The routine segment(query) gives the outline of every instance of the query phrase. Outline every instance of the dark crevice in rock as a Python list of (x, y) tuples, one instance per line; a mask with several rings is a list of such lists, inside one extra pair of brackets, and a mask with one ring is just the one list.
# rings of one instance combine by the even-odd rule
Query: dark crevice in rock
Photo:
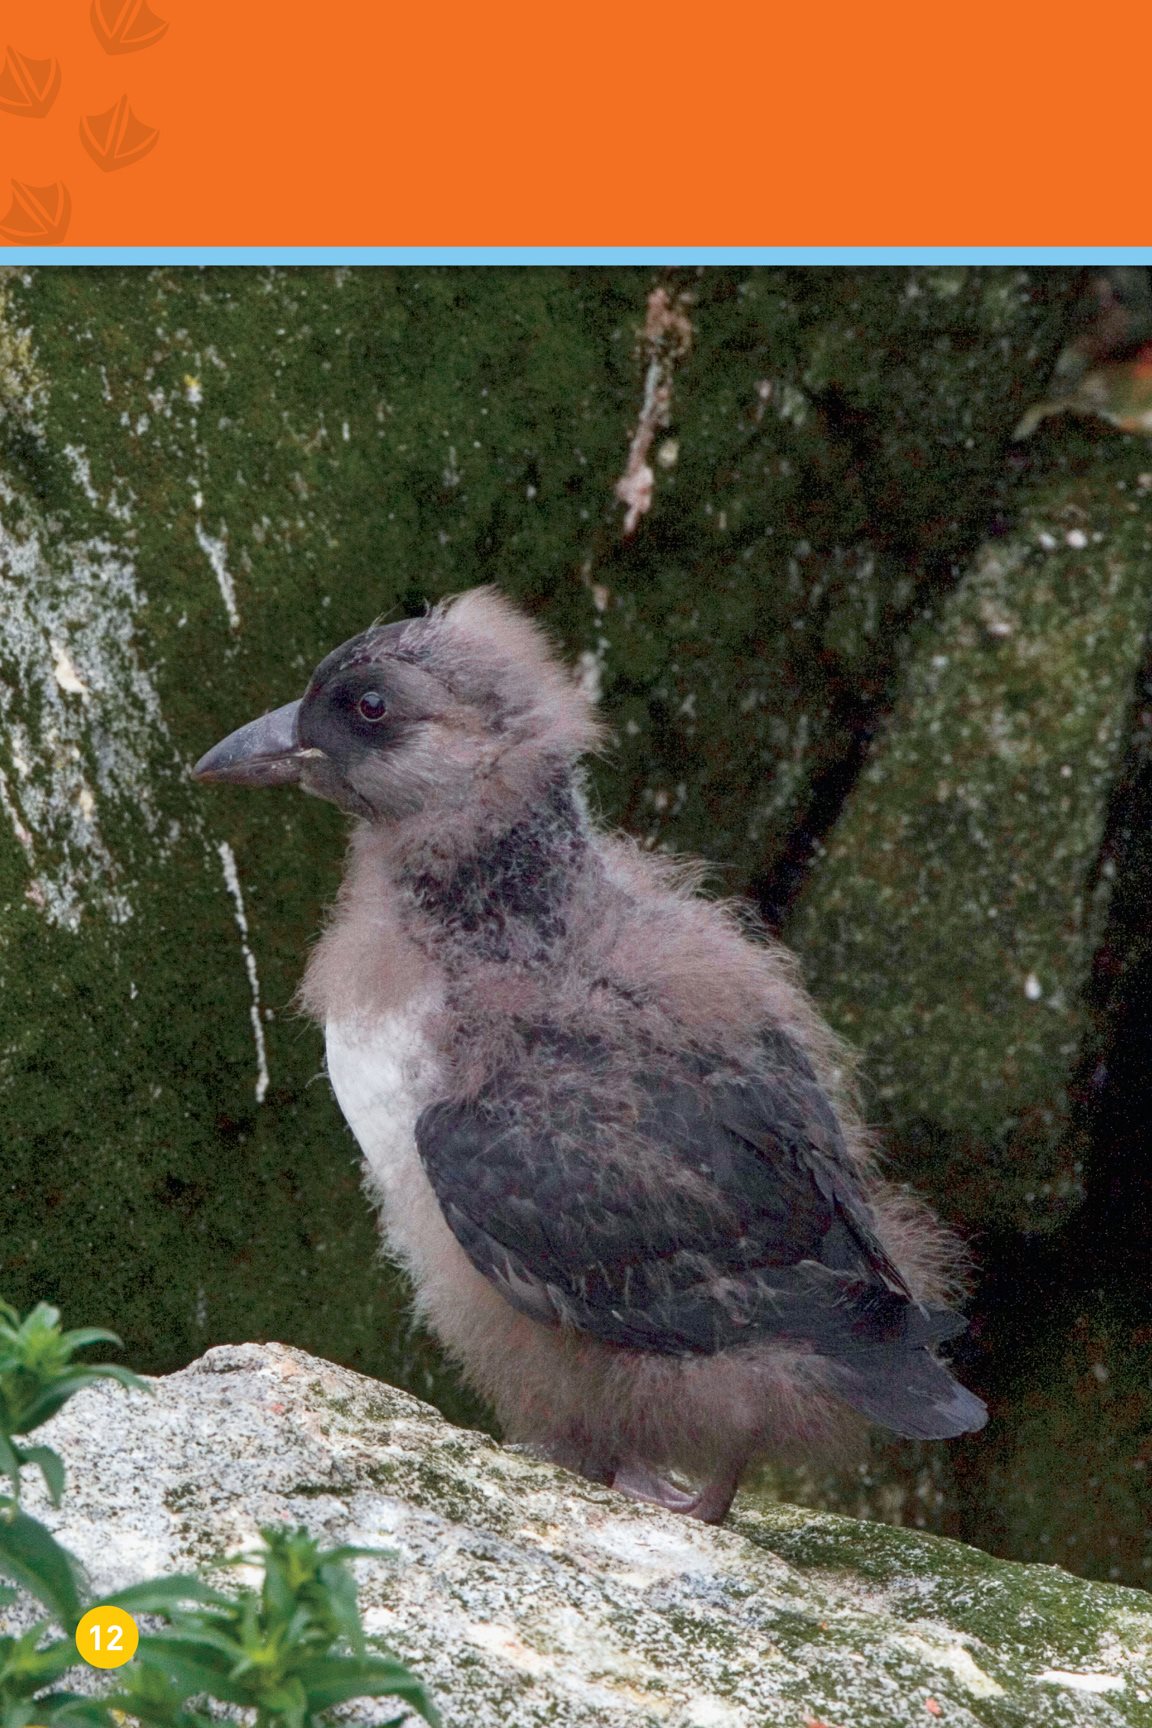
[(981, 544), (1004, 535), (1013, 524), (1012, 493), (1031, 466), (1020, 452), (1006, 449), (1002, 480), (994, 491), (970, 509), (961, 539), (953, 521), (946, 548), (923, 544), (914, 522), (891, 513), (889, 490), (881, 492), (874, 469), (881, 431), (834, 390), (819, 399), (831, 435), (846, 444), (852, 467), (868, 500), (869, 531), (882, 556), (893, 568), (908, 567), (918, 571), (911, 600), (886, 620), (884, 642), (866, 679), (857, 670), (852, 680), (841, 685), (830, 679), (829, 733), (842, 739), (838, 757), (812, 776), (802, 814), (765, 869), (749, 881), (748, 894), (771, 930), (781, 929), (828, 837), (832, 833), (868, 759), (872, 742), (891, 712), (903, 663), (903, 647), (912, 625), (954, 590)]
[(1148, 910), (1152, 904), (1152, 634), (1137, 679), (1127, 760), (1111, 801), (1096, 873), (1096, 886), (1108, 894), (1108, 915), (1086, 992), (1095, 1030), (1074, 1083), (1089, 1150), (1086, 1162), (1084, 1224), (1118, 1270), (1131, 1270), (1147, 1284), (1147, 1245), (1152, 1236), (1152, 932)]
[(888, 704), (866, 705), (846, 698), (832, 728), (843, 736), (844, 744), (839, 758), (811, 781), (802, 819), (793, 827), (768, 869), (750, 881), (747, 893), (770, 929), (779, 932), (817, 857), (824, 839), (831, 831), (866, 762), (871, 742)]

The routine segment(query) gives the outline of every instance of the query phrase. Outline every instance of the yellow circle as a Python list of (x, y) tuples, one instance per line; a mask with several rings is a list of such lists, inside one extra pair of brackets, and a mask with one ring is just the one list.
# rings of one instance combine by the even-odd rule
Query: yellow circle
[(139, 1639), (139, 1629), (133, 1617), (122, 1609), (112, 1606), (98, 1606), (86, 1611), (77, 1625), (75, 1640), (80, 1656), (91, 1666), (107, 1669), (114, 1668), (127, 1662), (135, 1654)]

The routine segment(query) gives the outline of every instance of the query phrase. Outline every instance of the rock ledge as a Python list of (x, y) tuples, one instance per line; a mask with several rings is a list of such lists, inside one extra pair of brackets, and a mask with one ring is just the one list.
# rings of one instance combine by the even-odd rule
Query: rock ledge
[(102, 1385), (79, 1394), (43, 1432), (68, 1465), (68, 1492), (58, 1513), (33, 1488), (26, 1502), (83, 1561), (98, 1592), (164, 1570), (203, 1566), (252, 1543), (261, 1523), (300, 1521), (325, 1540), (388, 1546), (396, 1559), (358, 1562), (365, 1626), (427, 1680), (450, 1728), (852, 1728), (1056, 1725), (1152, 1724), (1152, 1599), (1139, 1591), (1079, 1580), (1053, 1568), (1009, 1564), (945, 1540), (783, 1506), (739, 1514), (719, 1531), (646, 1509), (447, 1424), (434, 1410), (408, 1395), (282, 1345), (222, 1346), (154, 1385), (154, 1397)]

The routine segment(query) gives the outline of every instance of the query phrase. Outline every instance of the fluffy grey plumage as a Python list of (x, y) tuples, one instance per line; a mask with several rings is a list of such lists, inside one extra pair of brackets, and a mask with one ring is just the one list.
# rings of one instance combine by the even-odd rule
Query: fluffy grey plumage
[[(326, 1029), (331, 1080), (363, 1149), (390, 1250), (411, 1272), (419, 1310), (514, 1437), (595, 1479), (717, 1521), (751, 1461), (830, 1446), (859, 1413), (902, 1435), (943, 1438), (981, 1427), (987, 1412), (932, 1353), (964, 1324), (948, 1307), (953, 1246), (921, 1204), (879, 1182), (846, 1085), (844, 1055), (802, 991), (791, 958), (738, 911), (701, 898), (697, 874), (597, 829), (583, 801), (578, 760), (598, 738), (589, 703), (533, 626), (492, 590), (476, 590), (418, 620), (366, 630), (321, 662), (303, 699), (231, 735), (196, 766), (201, 779), (302, 785), (359, 818), (335, 915), (308, 963), (302, 1001)], [(664, 1479), (672, 1469), (701, 1484), (689, 1495)]]

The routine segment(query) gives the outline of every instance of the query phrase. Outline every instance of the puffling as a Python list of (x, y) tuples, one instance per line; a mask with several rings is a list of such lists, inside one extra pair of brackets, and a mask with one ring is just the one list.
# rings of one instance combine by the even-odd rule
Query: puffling
[(851, 1095), (843, 1051), (801, 987), (793, 958), (740, 911), (701, 896), (697, 872), (604, 831), (589, 815), (579, 762), (600, 736), (590, 699), (532, 622), (492, 589), (475, 589), (412, 620), (369, 628), (322, 659), (302, 697), (235, 731), (196, 764), (197, 779), (255, 786), (295, 784), (334, 803), (355, 819), (344, 879), (329, 924), (307, 963), (301, 1000), (324, 1028), (331, 1085), (361, 1148), (388, 1250), (410, 1273), (418, 1311), (474, 1388), (493, 1404), (505, 1435), (598, 1482), (704, 1520), (722, 1522), (745, 1472), (759, 1460), (825, 1452), (864, 1417), (898, 1434), (936, 1440), (981, 1428), (988, 1413), (934, 1352), (966, 1324), (949, 1306), (955, 1248), (925, 1206), (879, 1180)]

